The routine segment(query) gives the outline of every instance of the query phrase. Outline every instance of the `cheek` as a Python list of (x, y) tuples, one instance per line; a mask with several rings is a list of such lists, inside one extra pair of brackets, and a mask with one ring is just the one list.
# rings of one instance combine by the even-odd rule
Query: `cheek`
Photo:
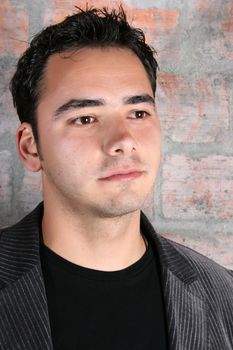
[(160, 153), (161, 143), (161, 134), (159, 126), (155, 125), (157, 126), (152, 126), (141, 131), (140, 136), (141, 140), (141, 144), (143, 145), (145, 150), (150, 154), (158, 153)]
[(68, 169), (72, 172), (76, 172), (83, 173), (84, 175), (89, 173), (89, 169), (95, 167), (95, 165), (98, 161), (99, 156), (98, 148), (96, 142), (94, 138), (86, 137), (81, 137), (78, 135), (71, 135), (62, 138), (56, 142), (58, 145), (57, 149), (54, 149), (55, 155), (57, 161), (63, 164)]
[(156, 128), (157, 129), (151, 129), (144, 138), (144, 147), (143, 145), (144, 153), (144, 158), (151, 170), (151, 174), (153, 178), (156, 176), (159, 168), (161, 156), (161, 137), (160, 130)]

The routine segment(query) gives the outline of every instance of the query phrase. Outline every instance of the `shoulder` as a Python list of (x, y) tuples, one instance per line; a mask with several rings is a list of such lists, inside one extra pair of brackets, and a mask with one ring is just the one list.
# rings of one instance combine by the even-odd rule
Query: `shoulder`
[(198, 252), (188, 247), (170, 240), (156, 233), (152, 225), (144, 215), (142, 215), (142, 228), (147, 232), (148, 236), (156, 246), (158, 255), (159, 255), (161, 264), (178, 277), (184, 281), (190, 281), (190, 283), (194, 280), (198, 280), (206, 291), (208, 288), (208, 293), (222, 293), (222, 291), (226, 294), (226, 289), (230, 289), (232, 293), (231, 300), (233, 306), (233, 271), (230, 270), (220, 265), (214, 261)]
[(3, 282), (5, 285), (14, 281), (39, 262), (39, 241), (41, 221), (43, 210), (43, 205), (40, 204), (29, 214), (17, 223), (14, 225), (0, 230), (0, 286)]
[[(195, 289), (197, 288), (199, 292), (206, 300), (211, 314), (221, 319), (227, 320), (228, 323), (232, 325), (233, 317), (233, 271), (230, 270), (220, 265), (214, 261), (192, 249), (175, 242), (169, 241), (162, 237), (161, 239), (173, 247), (178, 255), (182, 257), (183, 264), (189, 267), (189, 272), (195, 274)], [(190, 285), (190, 292), (192, 289)]]
[(0, 241), (5, 239), (3, 238), (12, 236), (16, 235), (17, 237), (21, 236), (30, 235), (31, 232), (35, 230), (38, 231), (39, 227), (40, 226), (43, 213), (43, 203), (40, 203), (36, 208), (16, 223), (11, 226), (0, 228)]
[[(156, 232), (152, 224), (142, 212), (141, 219), (141, 223), (142, 231), (146, 233), (147, 238), (152, 239), (156, 246), (161, 259), (170, 267), (171, 267), (180, 263), (189, 265), (198, 275), (202, 276), (206, 275), (216, 277), (220, 274), (225, 276), (227, 278), (233, 283), (233, 271), (230, 270), (220, 265), (211, 259), (196, 251), (188, 247), (176, 242), (166, 238)], [(182, 269), (182, 266), (179, 267)]]

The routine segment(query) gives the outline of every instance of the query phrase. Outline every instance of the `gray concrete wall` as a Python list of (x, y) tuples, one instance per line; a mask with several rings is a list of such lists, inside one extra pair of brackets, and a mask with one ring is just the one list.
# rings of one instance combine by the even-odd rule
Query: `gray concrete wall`
[[(163, 130), (163, 159), (154, 198), (148, 204), (146, 210), (158, 231), (165, 236), (185, 244), (207, 255), (224, 265), (233, 268), (233, 106), (233, 0), (196, 0), (192, 1), (170, 0), (147, 1), (129, 0), (123, 3), (131, 23), (145, 30), (148, 42), (156, 48), (160, 69), (158, 80), (157, 105)], [(74, 12), (74, 4), (83, 5), (84, 1), (70, 1), (50, 0), (46, 1), (14, 0), (0, 0), (0, 176), (0, 227), (12, 224), (29, 212), (42, 199), (40, 175), (30, 174), (21, 166), (16, 153), (14, 139), (15, 131), (19, 123), (11, 101), (11, 97), (8, 91), (8, 83), (14, 71), (14, 66), (21, 53), (25, 50), (27, 43), (36, 32), (48, 24), (53, 23)], [(94, 1), (95, 6), (112, 5), (111, 1)]]

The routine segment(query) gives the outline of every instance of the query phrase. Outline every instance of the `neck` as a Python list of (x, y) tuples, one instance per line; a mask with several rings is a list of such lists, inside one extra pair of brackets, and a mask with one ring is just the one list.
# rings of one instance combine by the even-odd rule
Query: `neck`
[(109, 218), (98, 217), (86, 212), (85, 214), (75, 211), (68, 210), (61, 205), (53, 204), (44, 202), (44, 214), (42, 224), (43, 239), (46, 246), (67, 260), (84, 267), (105, 271), (111, 271), (123, 269), (129, 266), (138, 260), (144, 254), (146, 247), (142, 236), (140, 233), (140, 210), (119, 217)]

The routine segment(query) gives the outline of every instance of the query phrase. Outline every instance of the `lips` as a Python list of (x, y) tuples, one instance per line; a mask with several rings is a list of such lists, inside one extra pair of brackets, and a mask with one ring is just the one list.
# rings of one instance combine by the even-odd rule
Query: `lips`
[(118, 170), (113, 172), (106, 176), (102, 178), (99, 179), (102, 181), (123, 181), (132, 180), (141, 176), (143, 172), (144, 171), (133, 169), (129, 169), (127, 170)]

